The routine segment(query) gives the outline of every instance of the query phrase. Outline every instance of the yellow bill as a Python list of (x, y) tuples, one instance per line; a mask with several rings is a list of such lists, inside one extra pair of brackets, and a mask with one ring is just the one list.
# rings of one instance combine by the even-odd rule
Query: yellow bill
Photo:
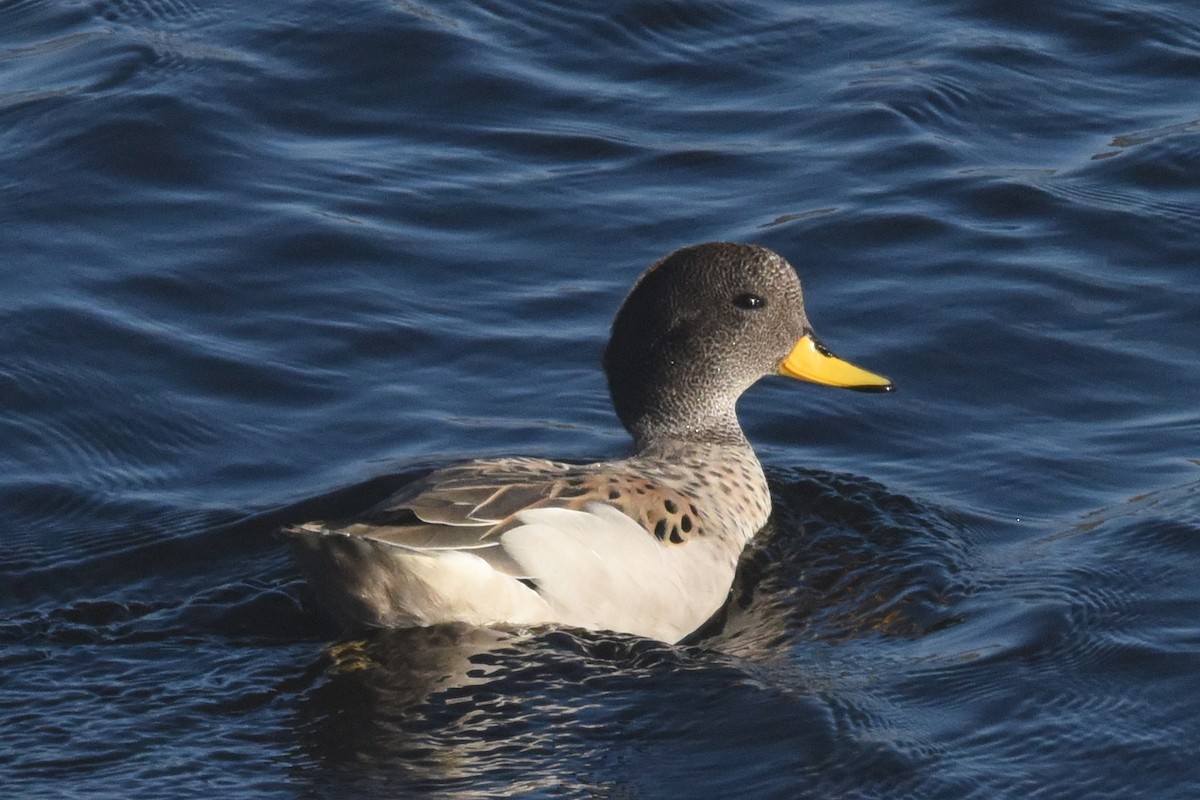
[(890, 392), (895, 388), (888, 378), (867, 371), (837, 357), (809, 333), (798, 340), (788, 355), (780, 364), (778, 374), (793, 378), (831, 386), (874, 392)]

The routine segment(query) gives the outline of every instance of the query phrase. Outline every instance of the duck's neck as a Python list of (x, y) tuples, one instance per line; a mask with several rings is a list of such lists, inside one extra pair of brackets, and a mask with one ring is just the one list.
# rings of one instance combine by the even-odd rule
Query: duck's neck
[(706, 415), (700, 418), (660, 413), (656, 414), (648, 413), (622, 422), (633, 437), (637, 451), (641, 452), (656, 449), (674, 449), (682, 445), (712, 445), (750, 449), (750, 445), (741, 428), (732, 406), (726, 413)]
[(727, 380), (722, 383), (720, 374), (694, 376), (680, 368), (677, 361), (669, 360), (651, 369), (630, 359), (620, 359), (615, 362), (606, 362), (610, 393), (616, 413), (640, 451), (658, 441), (672, 441), (749, 446), (736, 416), (736, 401), (746, 387)]

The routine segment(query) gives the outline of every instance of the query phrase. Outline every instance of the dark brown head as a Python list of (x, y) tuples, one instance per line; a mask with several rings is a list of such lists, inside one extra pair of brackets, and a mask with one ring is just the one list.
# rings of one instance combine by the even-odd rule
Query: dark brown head
[(635, 284), (616, 315), (603, 361), (617, 415), (641, 446), (662, 437), (719, 441), (743, 439), (734, 409), (739, 396), (762, 376), (776, 374), (855, 388), (889, 391), (891, 382), (835, 358), (811, 336), (797, 274), (782, 257), (763, 247), (728, 243), (708, 243), (680, 249), (650, 267)]

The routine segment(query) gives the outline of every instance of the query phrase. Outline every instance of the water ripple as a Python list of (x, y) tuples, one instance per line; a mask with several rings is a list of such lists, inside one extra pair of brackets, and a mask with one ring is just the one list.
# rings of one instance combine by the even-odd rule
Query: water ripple
[[(12, 796), (262, 797), (425, 796), (679, 797), (1181, 797), (1197, 784), (1200, 532), (1197, 485), (1196, 89), (1200, 18), (1185, 2), (746, 3), (335, 2), (244, 5), (187, 0), (104, 0), (0, 3), (0, 753), (0, 782)], [(640, 269), (677, 245), (711, 238), (754, 239), (782, 251), (802, 272), (814, 324), (838, 351), (897, 379), (897, 395), (882, 399), (762, 381), (739, 406), (769, 473), (776, 514), (743, 560), (733, 601), (708, 630), (680, 646), (567, 630), (394, 632), (343, 640), (320, 614), (272, 531), (315, 510), (352, 509), (401, 480), (406, 466), (487, 452), (612, 456), (627, 447), (597, 367), (611, 313)]]

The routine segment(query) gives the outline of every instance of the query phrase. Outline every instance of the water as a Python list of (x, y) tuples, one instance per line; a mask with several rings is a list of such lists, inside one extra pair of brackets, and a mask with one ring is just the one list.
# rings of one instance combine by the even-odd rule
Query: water
[[(0, 784), (11, 797), (833, 797), (1194, 797), (1200, 794), (1200, 449), (1200, 279), (1200, 11), (1187, 2), (667, 3), (196, 3), (166, 0), (71, 3), (20, 0), (0, 6)], [(768, 379), (739, 406), (774, 488), (776, 516), (746, 556), (725, 618), (695, 640), (675, 647), (609, 634), (432, 630), (347, 639), (322, 620), (272, 529), (282, 521), (366, 503), (413, 466), (492, 452), (596, 458), (624, 452), (597, 364), (611, 315), (636, 274), (677, 245), (712, 239), (757, 241), (779, 250), (799, 268), (818, 331), (841, 354), (896, 380), (895, 396), (865, 396)]]

